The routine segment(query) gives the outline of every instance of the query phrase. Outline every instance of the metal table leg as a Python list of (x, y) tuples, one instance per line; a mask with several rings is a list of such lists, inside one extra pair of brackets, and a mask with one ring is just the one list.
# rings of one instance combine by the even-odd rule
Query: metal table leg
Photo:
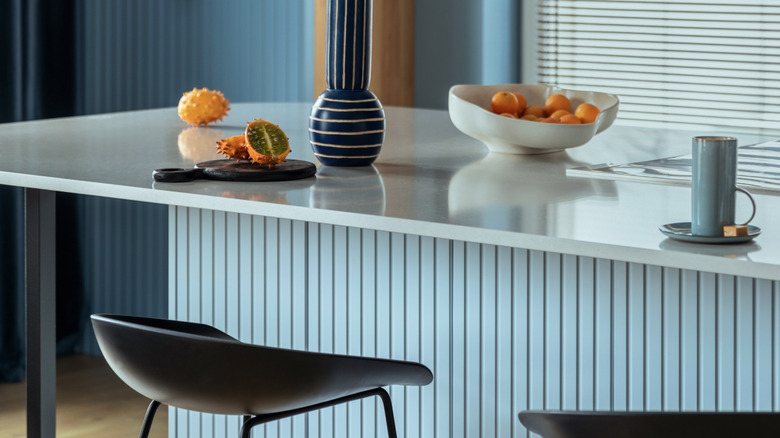
[(56, 251), (55, 192), (25, 188), (25, 274), (26, 304), (27, 434), (29, 438), (54, 438), (56, 430), (56, 270), (55, 255)]

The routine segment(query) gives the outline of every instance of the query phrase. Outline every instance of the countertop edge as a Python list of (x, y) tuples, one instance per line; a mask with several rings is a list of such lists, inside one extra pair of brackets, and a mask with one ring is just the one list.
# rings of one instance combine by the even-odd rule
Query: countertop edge
[(499, 230), (348, 212), (243, 200), (169, 191), (140, 188), (58, 178), (0, 172), (0, 184), (158, 204), (223, 211), (361, 228), (492, 245), (627, 262), (753, 278), (780, 281), (780, 266), (719, 256), (655, 249), (640, 248)]

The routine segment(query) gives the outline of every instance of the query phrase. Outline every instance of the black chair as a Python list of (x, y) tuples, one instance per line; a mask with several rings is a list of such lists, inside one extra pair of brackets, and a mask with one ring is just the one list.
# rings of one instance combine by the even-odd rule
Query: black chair
[(694, 437), (723, 438), (742, 437), (759, 438), (780, 437), (780, 413), (764, 412), (630, 412), (546, 411), (526, 411), (519, 414), (520, 421), (528, 429), (546, 438), (689, 438)]
[(137, 392), (152, 400), (147, 411), (139, 437), (147, 438), (159, 403), (200, 412), (245, 416), (240, 434), (241, 438), (249, 438), (251, 429), (256, 425), (371, 396), (379, 396), (383, 403), (388, 433), (392, 438), (397, 437), (390, 396), (382, 387), (390, 385), (428, 385), (433, 379), (432, 371), (418, 363), (273, 348), (243, 343), (208, 325), (160, 319), (116, 315), (96, 314), (91, 317), (98, 343), (109, 365), (122, 380)]

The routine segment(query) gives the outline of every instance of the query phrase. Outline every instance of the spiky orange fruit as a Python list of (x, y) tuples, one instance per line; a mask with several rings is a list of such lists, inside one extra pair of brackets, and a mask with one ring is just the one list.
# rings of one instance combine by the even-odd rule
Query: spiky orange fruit
[(245, 142), (249, 156), (255, 163), (266, 164), (270, 167), (285, 161), (287, 156), (290, 152), (289, 139), (279, 126), (267, 121), (261, 119), (257, 119), (248, 123), (245, 132)]
[(193, 90), (183, 93), (178, 105), (178, 113), (180, 118), (184, 121), (192, 125), (209, 124), (222, 119), (230, 109), (229, 102), (220, 91), (212, 90), (206, 88), (198, 89), (193, 87)]
[(244, 160), (249, 160), (249, 154), (245, 142), (245, 136), (242, 134), (223, 139), (217, 142), (217, 151), (222, 154), (231, 159), (235, 159), (239, 161)]

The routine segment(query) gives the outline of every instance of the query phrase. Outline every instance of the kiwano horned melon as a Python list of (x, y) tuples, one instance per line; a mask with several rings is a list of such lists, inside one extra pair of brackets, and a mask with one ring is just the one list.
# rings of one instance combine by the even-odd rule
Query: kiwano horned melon
[(245, 144), (245, 136), (242, 134), (223, 139), (217, 142), (217, 151), (222, 154), (231, 159), (242, 160), (249, 160), (250, 157)]
[(184, 121), (192, 125), (209, 124), (222, 119), (230, 109), (229, 102), (220, 91), (212, 90), (205, 88), (200, 89), (195, 88), (188, 92), (183, 93), (178, 105), (178, 113), (180, 118)]
[(265, 164), (272, 167), (286, 160), (286, 156), (290, 153), (289, 140), (285, 133), (277, 125), (261, 119), (257, 119), (248, 123), (245, 132), (245, 141), (250, 158), (256, 163)]

